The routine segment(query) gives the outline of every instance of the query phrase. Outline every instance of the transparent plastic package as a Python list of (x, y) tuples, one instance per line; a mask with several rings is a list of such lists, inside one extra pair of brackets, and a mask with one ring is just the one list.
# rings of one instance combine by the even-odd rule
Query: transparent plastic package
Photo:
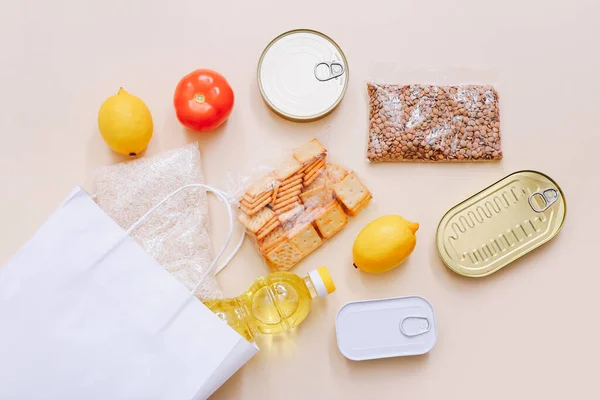
[[(196, 143), (150, 157), (99, 168), (95, 178), (96, 202), (112, 219), (124, 229), (128, 229), (149, 210), (171, 193), (186, 185), (203, 182), (200, 153)], [(208, 206), (206, 192), (203, 188), (192, 188), (173, 197), (135, 228), (131, 234), (136, 241), (175, 278), (190, 290), (196, 286), (209, 267), (213, 258), (213, 252), (208, 227)], [(200, 300), (222, 298), (222, 293), (213, 274), (204, 279), (195, 293)]]
[(270, 166), (261, 165), (258, 169), (263, 173), (255, 178), (241, 177), (237, 180), (245, 183), (242, 190), (238, 192), (240, 214), (237, 219), (246, 227), (247, 234), (252, 237), (266, 263), (275, 271), (289, 270), (347, 225), (349, 216), (355, 216), (366, 207), (372, 198), (372, 194), (355, 173), (336, 163), (330, 161), (328, 149), (317, 139), (313, 139), (289, 152), (277, 164)]
[(392, 84), (382, 76), (395, 76), (400, 74), (384, 74), (378, 73), (367, 85), (369, 100), (369, 127), (367, 151), (367, 159), (371, 162), (389, 162), (410, 161), (415, 162), (458, 161), (495, 161), (503, 158), (501, 144), (499, 102), (498, 94), (494, 86), (487, 84), (469, 84), (449, 85), (447, 77), (440, 78), (444, 84)]

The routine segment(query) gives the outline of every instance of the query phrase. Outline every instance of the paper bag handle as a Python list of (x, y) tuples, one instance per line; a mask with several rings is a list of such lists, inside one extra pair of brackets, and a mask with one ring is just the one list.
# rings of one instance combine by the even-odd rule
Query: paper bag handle
[[(209, 267), (196, 285), (192, 290), (193, 295), (205, 279), (211, 274), (217, 263), (228, 247), (232, 237), (234, 228), (234, 221), (231, 203), (233, 200), (227, 193), (204, 184), (187, 184), (174, 191), (168, 195), (139, 218), (126, 232), (129, 235), (151, 214), (162, 205), (171, 198), (186, 189), (197, 187), (204, 188), (206, 191), (211, 192), (227, 205), (227, 208), (229, 220), (229, 231), (224, 245), (213, 260)], [(239, 250), (243, 242), (246, 233), (243, 230), (240, 240), (230, 255), (225, 261), (225, 262), (216, 269), (215, 275), (225, 268)]]

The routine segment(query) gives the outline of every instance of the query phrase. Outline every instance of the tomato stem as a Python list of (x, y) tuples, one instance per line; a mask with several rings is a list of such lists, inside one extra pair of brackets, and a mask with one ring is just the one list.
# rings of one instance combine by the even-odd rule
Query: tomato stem
[(194, 100), (198, 103), (204, 103), (205, 101), (205, 97), (203, 93), (196, 93), (194, 96)]

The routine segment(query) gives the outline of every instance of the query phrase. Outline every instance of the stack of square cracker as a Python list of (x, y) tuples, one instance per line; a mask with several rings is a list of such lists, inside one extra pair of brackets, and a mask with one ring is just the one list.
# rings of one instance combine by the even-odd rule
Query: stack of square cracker
[(369, 191), (356, 176), (340, 166), (326, 161), (327, 150), (318, 140), (314, 139), (298, 149), (276, 169), (253, 184), (240, 201), (241, 214), (237, 217), (246, 227), (248, 232), (256, 239), (261, 252), (271, 267), (276, 270), (288, 270), (309, 254), (322, 245), (323, 241), (341, 230), (348, 223), (348, 215), (355, 216), (368, 204), (372, 197)]
[(353, 172), (345, 176), (342, 180), (333, 187), (333, 190), (336, 196), (346, 213), (351, 216), (356, 216), (369, 202), (373, 198), (370, 192), (356, 176)]
[(252, 184), (246, 192), (240, 201), (240, 210), (244, 213), (251, 217), (260, 211), (265, 207), (273, 200), (275, 189), (279, 184), (273, 177), (266, 176)]

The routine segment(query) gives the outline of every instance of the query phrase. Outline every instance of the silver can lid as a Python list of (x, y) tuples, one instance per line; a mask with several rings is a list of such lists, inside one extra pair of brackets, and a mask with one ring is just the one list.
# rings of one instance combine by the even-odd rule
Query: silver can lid
[(313, 30), (302, 29), (287, 32), (277, 37), (266, 47), (258, 63), (258, 84), (264, 100), (271, 109), (285, 118), (296, 121), (309, 121), (318, 119), (330, 113), (341, 101), (346, 91), (348, 83), (348, 68), (346, 59), (341, 49), (332, 39), (321, 33)]

